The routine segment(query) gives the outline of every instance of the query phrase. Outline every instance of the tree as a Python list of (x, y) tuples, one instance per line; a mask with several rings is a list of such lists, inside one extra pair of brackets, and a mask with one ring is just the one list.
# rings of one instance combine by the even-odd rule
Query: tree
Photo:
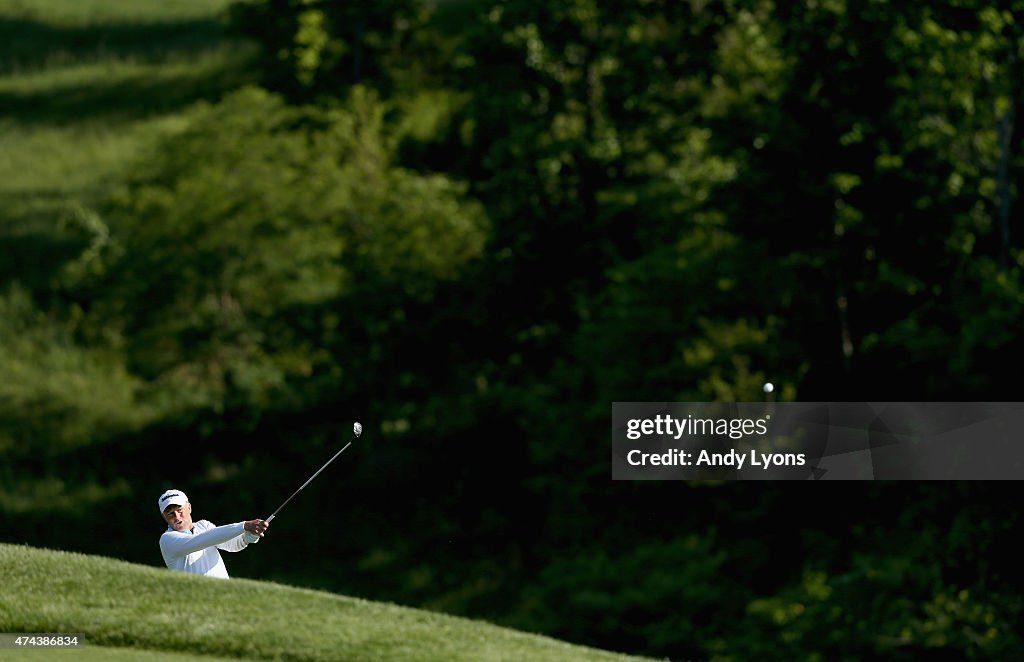
[[(98, 325), (115, 329), (123, 339), (132, 370), (154, 384), (168, 386), (186, 405), (218, 411), (234, 406), (259, 410), (281, 405), (301, 392), (317, 398), (310, 382), (337, 382), (340, 366), (352, 364), (332, 352), (342, 352), (350, 330), (362, 328), (373, 337), (387, 331), (374, 328), (401, 310), (402, 302), (430, 296), (436, 283), (457, 277), (463, 264), (481, 252), (485, 223), (479, 206), (464, 197), (464, 188), (444, 176), (416, 174), (391, 166), (383, 135), (383, 107), (367, 93), (356, 91), (348, 108), (322, 111), (290, 107), (264, 91), (248, 88), (215, 105), (200, 106), (185, 128), (164, 138), (131, 182), (101, 212), (110, 228), (110, 244), (101, 255), (86, 254), (92, 265), (73, 271), (87, 276), (71, 285)], [(339, 304), (363, 292), (391, 291), (391, 307), (350, 310), (352, 318), (338, 319)], [(297, 392), (289, 381), (297, 379), (304, 385)]]
[(420, 36), (430, 14), (420, 0), (386, 0), (364, 3), (323, 0), (261, 0), (257, 2), (236, 2), (231, 6), (230, 19), (235, 29), (259, 43), (263, 54), (260, 63), (265, 85), (297, 101), (309, 101), (322, 96), (338, 98), (354, 85), (361, 84), (386, 92), (402, 78), (403, 72), (416, 71), (417, 61), (431, 53), (431, 40)]

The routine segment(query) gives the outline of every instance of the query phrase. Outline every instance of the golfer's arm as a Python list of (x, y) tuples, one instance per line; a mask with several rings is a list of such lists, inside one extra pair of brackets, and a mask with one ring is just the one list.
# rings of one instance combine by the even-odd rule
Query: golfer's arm
[(244, 534), (244, 521), (233, 524), (219, 526), (196, 535), (180, 534), (166, 534), (162, 536), (160, 542), (161, 548), (165, 555), (173, 557), (182, 556), (213, 546), (219, 545)]
[(233, 538), (224, 543), (217, 545), (218, 549), (229, 552), (238, 552), (244, 550), (249, 545), (241, 534)]

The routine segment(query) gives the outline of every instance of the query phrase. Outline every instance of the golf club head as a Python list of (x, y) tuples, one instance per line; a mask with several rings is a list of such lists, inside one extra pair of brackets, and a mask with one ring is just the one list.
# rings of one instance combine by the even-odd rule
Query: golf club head
[(361, 435), (363, 428), (361, 424), (362, 423), (356, 422), (353, 425), (353, 432), (356, 437), (358, 437)]

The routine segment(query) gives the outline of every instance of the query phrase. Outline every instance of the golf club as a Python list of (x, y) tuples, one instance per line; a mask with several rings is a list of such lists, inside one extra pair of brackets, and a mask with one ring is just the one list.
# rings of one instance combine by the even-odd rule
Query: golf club
[(353, 438), (317, 471), (300, 487), (279, 506), (265, 521), (269, 524), (284, 507), (311, 482), (332, 462), (354, 442), (361, 434), (362, 430), (362, 425), (358, 422), (353, 423)]

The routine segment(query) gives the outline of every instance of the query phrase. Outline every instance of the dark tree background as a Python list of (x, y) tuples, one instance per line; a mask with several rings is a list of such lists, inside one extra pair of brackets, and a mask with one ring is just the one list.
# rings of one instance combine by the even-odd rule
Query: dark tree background
[[(761, 383), (774, 381), (781, 400), (1017, 401), (1024, 297), (1020, 188), (1024, 182), (1021, 93), (1024, 4), (963, 0), (922, 3), (852, 0), (787, 3), (702, 0), (349, 2), (264, 0), (233, 5), (229, 25), (261, 48), (252, 73), (261, 81), (198, 105), (95, 204), (81, 207), (61, 228), (61, 258), (3, 273), (0, 342), (7, 382), (0, 400), (0, 539), (99, 553), (159, 566), (155, 496), (172, 484), (194, 496), (197, 515), (220, 522), (265, 515), (347, 440), (353, 419), (367, 426), (363, 437), (276, 521), (259, 553), (230, 558), (232, 572), (467, 615), (603, 647), (676, 659), (906, 658), (938, 653), (970, 659), (1011, 659), (1024, 653), (1019, 554), (1007, 542), (1020, 523), (1014, 483), (636, 484), (610, 481), (607, 426), (612, 401), (759, 400)], [(103, 537), (80, 534), (83, 504), (103, 520)]]

